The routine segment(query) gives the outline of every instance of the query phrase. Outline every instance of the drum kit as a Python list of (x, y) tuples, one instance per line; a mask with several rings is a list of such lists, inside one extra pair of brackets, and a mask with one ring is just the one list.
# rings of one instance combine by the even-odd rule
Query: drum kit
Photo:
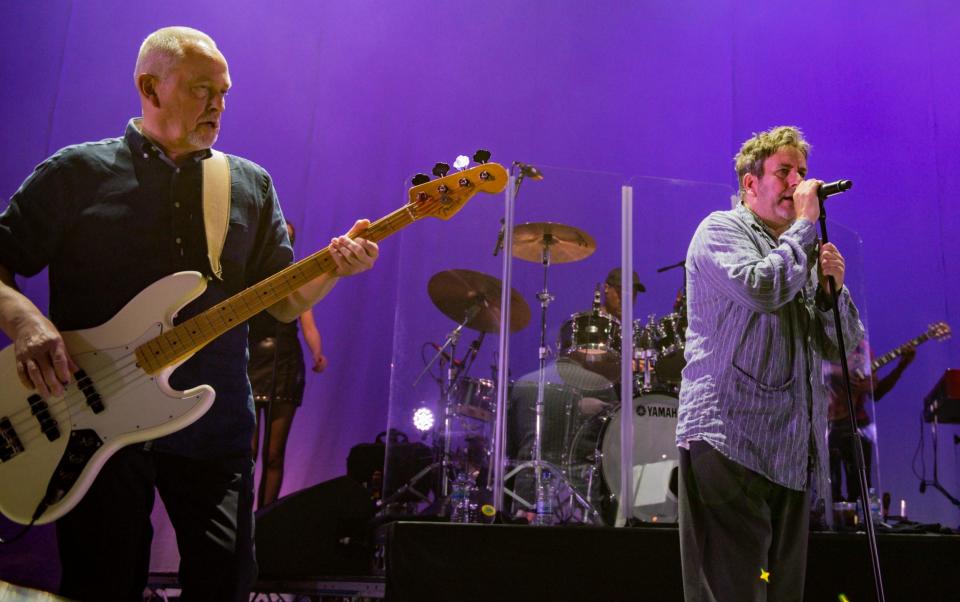
[[(557, 223), (538, 222), (516, 225), (513, 236), (513, 257), (543, 265), (543, 288), (535, 295), (540, 305), (540, 340), (537, 371), (510, 384), (507, 413), (507, 459), (504, 493), (512, 500), (514, 514), (523, 515), (536, 524), (567, 522), (612, 523), (620, 484), (620, 420), (619, 381), (622, 345), (620, 320), (601, 306), (598, 286), (591, 310), (573, 314), (561, 325), (554, 363), (561, 382), (548, 381), (548, 358), (554, 353), (547, 340), (548, 307), (555, 298), (548, 289), (548, 275), (551, 264), (581, 261), (597, 250), (595, 240), (581, 229)], [(501, 280), (480, 272), (457, 269), (439, 272), (429, 279), (428, 294), (436, 309), (458, 324), (441, 345), (433, 345), (435, 354), (418, 377), (418, 382), (435, 362), (446, 368), (438, 379), (442, 416), (433, 429), (434, 463), (428, 468), (437, 475), (432, 511), (465, 520), (483, 519), (476, 506), (488, 502), (492, 483), (493, 432), (496, 415), (496, 379), (469, 377), (468, 372), (487, 333), (500, 332)], [(634, 398), (629, 416), (634, 423), (633, 468), (635, 477), (632, 517), (643, 522), (676, 522), (677, 451), (674, 439), (686, 323), (685, 305), (682, 289), (672, 312), (658, 319), (654, 316), (633, 323)], [(529, 305), (516, 290), (510, 290), (510, 333), (524, 329), (532, 319)], [(480, 333), (458, 361), (456, 347), (465, 328)]]

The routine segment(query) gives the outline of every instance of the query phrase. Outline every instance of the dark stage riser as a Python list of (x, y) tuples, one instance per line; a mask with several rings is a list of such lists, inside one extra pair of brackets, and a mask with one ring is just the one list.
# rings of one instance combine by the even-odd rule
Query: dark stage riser
[[(622, 600), (681, 601), (682, 593), (678, 532), (673, 528), (644, 528), (544, 527), (398, 522), (387, 525), (387, 599), (393, 601), (495, 602), (512, 601), (618, 601)], [(960, 536), (888, 534), (880, 533), (878, 539), (887, 597), (891, 601), (921, 601), (960, 600)], [(811, 535), (805, 601), (837, 601), (841, 592), (852, 602), (873, 601), (873, 582), (865, 536), (861, 534), (816, 533)]]

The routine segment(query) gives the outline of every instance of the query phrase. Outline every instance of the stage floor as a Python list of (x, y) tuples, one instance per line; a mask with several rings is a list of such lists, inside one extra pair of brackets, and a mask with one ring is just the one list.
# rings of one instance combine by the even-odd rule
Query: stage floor
[[(392, 601), (454, 601), (623, 600), (682, 601), (678, 532), (672, 527), (615, 529), (583, 526), (542, 527), (414, 522), (396, 522), (383, 526), (386, 545), (386, 597)], [(878, 543), (887, 600), (960, 600), (960, 535), (878, 533)], [(842, 593), (852, 602), (873, 600), (873, 581), (865, 534), (811, 533), (804, 600), (837, 601)]]

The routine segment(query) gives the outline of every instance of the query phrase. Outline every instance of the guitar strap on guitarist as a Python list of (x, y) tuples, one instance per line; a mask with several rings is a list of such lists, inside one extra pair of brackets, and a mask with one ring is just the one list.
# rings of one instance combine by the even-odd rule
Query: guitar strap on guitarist
[(222, 281), (222, 267), (220, 259), (228, 231), (231, 202), (231, 185), (229, 161), (224, 153), (211, 149), (212, 156), (202, 162), (203, 175), (202, 180), (203, 214), (208, 256), (213, 276)]

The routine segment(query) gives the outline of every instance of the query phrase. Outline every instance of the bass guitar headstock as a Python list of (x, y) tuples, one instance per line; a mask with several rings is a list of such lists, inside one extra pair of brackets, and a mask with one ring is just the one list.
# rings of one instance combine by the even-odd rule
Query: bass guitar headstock
[(941, 322), (934, 323), (929, 326), (926, 335), (933, 340), (944, 340), (949, 338), (952, 334), (951, 327), (946, 322), (940, 321)]
[(423, 174), (418, 174), (412, 179), (413, 186), (408, 190), (409, 203), (407, 209), (414, 213), (416, 219), (431, 216), (446, 220), (456, 214), (472, 196), (478, 193), (498, 193), (503, 191), (507, 185), (508, 175), (506, 169), (500, 164), (487, 162), (491, 153), (481, 150), (474, 154), (474, 159), (478, 164), (467, 169), (470, 161), (466, 156), (459, 156), (453, 165), (459, 170), (454, 174), (447, 175), (450, 166), (444, 163), (439, 163), (434, 166), (433, 173), (438, 178), (434, 180)]

